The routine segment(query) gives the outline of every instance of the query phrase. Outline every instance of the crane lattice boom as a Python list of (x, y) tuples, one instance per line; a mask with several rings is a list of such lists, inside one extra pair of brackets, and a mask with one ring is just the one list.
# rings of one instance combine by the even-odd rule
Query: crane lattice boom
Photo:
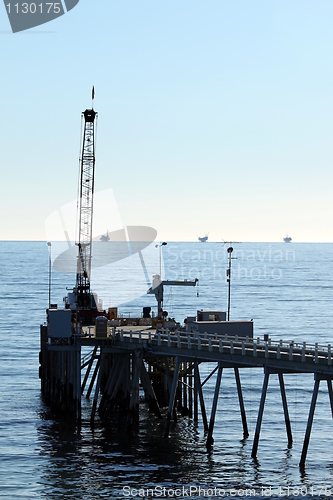
[(87, 109), (83, 112), (84, 124), (84, 128), (83, 141), (80, 162), (80, 182), (79, 187), (80, 191), (79, 208), (79, 227), (78, 242), (77, 273), (76, 280), (77, 302), (79, 308), (90, 308), (90, 284), (91, 262), (92, 238), (93, 205), (94, 183), (95, 159), (95, 120), (97, 113), (92, 109)]

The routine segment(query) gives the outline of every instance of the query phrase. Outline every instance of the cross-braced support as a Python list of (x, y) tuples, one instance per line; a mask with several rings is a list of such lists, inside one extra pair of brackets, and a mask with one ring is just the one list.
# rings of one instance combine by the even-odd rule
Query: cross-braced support
[(100, 367), (99, 371), (96, 385), (95, 389), (95, 393), (93, 403), (92, 409), (90, 422), (92, 426), (94, 423), (94, 419), (96, 411), (97, 405), (98, 397), (101, 381), (103, 369), (104, 360), (105, 356), (103, 351), (101, 347), (100, 362)]
[(207, 439), (206, 444), (207, 448), (211, 447), (214, 441), (213, 437), (212, 437), (215, 419), (216, 412), (217, 408), (218, 398), (220, 387), (222, 375), (222, 369), (223, 371), (222, 365), (220, 362), (218, 365), (218, 372), (216, 382), (215, 390), (212, 408), (210, 422), (209, 426)]
[[(94, 361), (96, 358), (98, 347), (99, 346), (95, 346), (93, 350), (92, 354), (89, 360), (88, 365), (81, 388), (81, 394), (83, 394), (88, 378)], [(81, 368), (82, 370), (82, 368), (87, 365), (85, 363)]]
[(269, 375), (273, 373), (277, 373), (278, 375), (281, 395), (282, 399), (286, 429), (288, 441), (288, 447), (291, 447), (293, 442), (291, 428), (286, 396), (283, 376), (283, 372), (279, 370), (270, 370), (266, 369), (265, 374), (261, 398), (258, 415), (256, 428), (251, 457), (256, 459), (262, 419), (267, 391), (269, 379)]
[(194, 372), (195, 379), (196, 381), (197, 391), (199, 396), (201, 411), (204, 429), (205, 432), (209, 431), (208, 430), (208, 424), (203, 395), (202, 387), (201, 383), (199, 370), (198, 365), (198, 363), (195, 363)]
[(87, 399), (89, 399), (95, 382), (96, 377), (100, 367), (100, 356), (99, 356), (94, 370), (92, 378), (90, 382), (86, 396)]

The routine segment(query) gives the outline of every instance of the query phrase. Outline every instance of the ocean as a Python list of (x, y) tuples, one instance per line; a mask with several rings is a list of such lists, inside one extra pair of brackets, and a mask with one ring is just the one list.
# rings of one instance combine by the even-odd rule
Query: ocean
[[(0, 497), (8, 499), (47, 498), (97, 499), (146, 498), (298, 498), (319, 498), (333, 496), (333, 422), (326, 383), (321, 382), (305, 469), (300, 471), (299, 464), (314, 384), (313, 375), (300, 374), (284, 375), (293, 439), (292, 447), (288, 448), (278, 377), (270, 377), (259, 443), (257, 459), (250, 458), (263, 380), (263, 369), (241, 369), (240, 373), (250, 436), (244, 439), (233, 370), (224, 368), (214, 430), (214, 447), (207, 452), (201, 414), (197, 423), (187, 417), (180, 416), (177, 423), (171, 423), (169, 439), (163, 438), (165, 418), (158, 420), (141, 404), (139, 425), (126, 432), (124, 418), (115, 414), (106, 428), (96, 417), (95, 428), (90, 427), (91, 402), (82, 397), (82, 424), (79, 429), (70, 418), (55, 416), (42, 401), (38, 376), (39, 358), (39, 326), (45, 322), (49, 288), (49, 256), (46, 242), (4, 242), (0, 243), (1, 356), (0, 361)], [(333, 264), (333, 244), (233, 243), (231, 284), (230, 319), (253, 319), (255, 337), (289, 340), (327, 345), (332, 342)], [(182, 322), (188, 316), (194, 316), (199, 309), (227, 310), (228, 298), (226, 271), (228, 264), (227, 245), (220, 243), (169, 243), (161, 249), (161, 269), (166, 279), (200, 279), (197, 287), (165, 287), (164, 307), (170, 316)], [(132, 256), (96, 272), (95, 284), (105, 306), (117, 306), (120, 314), (141, 314), (144, 305), (156, 310), (155, 298), (144, 294), (151, 271), (159, 272), (159, 249), (153, 245), (150, 254), (142, 253), (143, 259)], [(73, 273), (58, 273), (52, 270), (51, 301), (61, 307), (63, 298), (76, 281)], [(212, 405), (216, 374), (205, 384), (204, 395), (208, 417)], [(199, 366), (202, 380), (215, 366)]]

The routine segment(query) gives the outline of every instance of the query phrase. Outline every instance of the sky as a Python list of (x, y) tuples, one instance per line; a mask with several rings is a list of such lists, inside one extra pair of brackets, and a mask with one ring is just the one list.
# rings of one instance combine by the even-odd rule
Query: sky
[(281, 241), (288, 232), (295, 242), (332, 242), (333, 132), (333, 4), (331, 0), (113, 0), (80, 0), (76, 7), (59, 18), (41, 26), (12, 34), (4, 5), (0, 5), (1, 168), (0, 240), (46, 240), (46, 220), (54, 211), (76, 199), (82, 110), (91, 107), (91, 87), (95, 87), (95, 108), (98, 113), (95, 192), (112, 189), (123, 224), (154, 227), (161, 241), (195, 241), (200, 236), (209, 234), (209, 241)]

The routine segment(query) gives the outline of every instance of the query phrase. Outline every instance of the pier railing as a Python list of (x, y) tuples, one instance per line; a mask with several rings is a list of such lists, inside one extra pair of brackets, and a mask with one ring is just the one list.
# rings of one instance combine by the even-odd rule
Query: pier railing
[(114, 328), (111, 332), (112, 343), (130, 350), (138, 347), (151, 349), (154, 354), (165, 354), (169, 352), (169, 356), (180, 355), (186, 351), (186, 357), (207, 358), (219, 361), (223, 358), (245, 366), (262, 365), (270, 365), (273, 361), (276, 366), (280, 364), (284, 366), (288, 364), (289, 371), (302, 371), (314, 373), (319, 372), (333, 373), (331, 344), (325, 345), (314, 343), (299, 342), (256, 338), (248, 338), (230, 337), (226, 335), (220, 336), (213, 334), (193, 334), (185, 332), (178, 332), (174, 333), (162, 331), (157, 332), (116, 330)]

